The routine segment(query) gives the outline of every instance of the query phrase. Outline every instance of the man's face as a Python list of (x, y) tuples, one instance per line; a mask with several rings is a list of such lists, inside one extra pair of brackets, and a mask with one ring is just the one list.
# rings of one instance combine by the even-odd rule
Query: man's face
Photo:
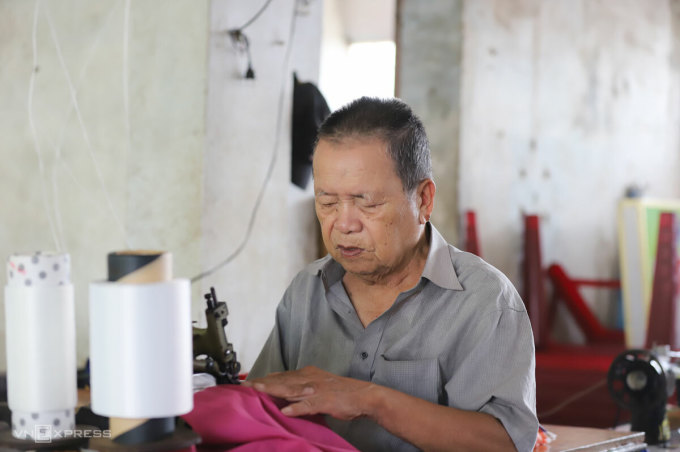
[(388, 155), (386, 145), (382, 140), (375, 138), (356, 138), (339, 141), (320, 140), (315, 151), (313, 166), (316, 213), (321, 225), (324, 244), (334, 259), (340, 263), (347, 272), (366, 278), (376, 280), (400, 270), (408, 263), (416, 247), (420, 234), (421, 227), (416, 196), (410, 196), (405, 193), (392, 161)]

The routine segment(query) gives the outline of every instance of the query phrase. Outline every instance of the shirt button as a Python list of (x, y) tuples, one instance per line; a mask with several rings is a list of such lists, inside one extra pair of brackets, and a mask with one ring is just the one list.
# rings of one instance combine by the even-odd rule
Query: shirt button
[(361, 353), (361, 358), (364, 360), (368, 358), (368, 353), (364, 351), (364, 352)]

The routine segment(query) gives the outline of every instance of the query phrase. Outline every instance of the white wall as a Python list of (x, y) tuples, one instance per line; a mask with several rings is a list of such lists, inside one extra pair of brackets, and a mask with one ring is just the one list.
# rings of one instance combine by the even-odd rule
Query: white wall
[[(78, 359), (81, 365), (88, 353), (88, 282), (106, 278), (106, 253), (127, 247), (168, 250), (174, 254), (176, 276), (189, 276), (199, 269), (201, 155), (203, 146), (207, 13), (207, 1), (176, 1), (159, 8), (154, 1), (133, 1), (129, 13), (129, 95), (130, 141), (128, 145), (123, 90), (123, 56), (125, 1), (96, 2), (68, 0), (64, 1), (0, 1), (0, 149), (2, 165), (0, 216), (0, 258), (3, 262), (10, 253), (57, 249), (47, 218), (61, 219), (58, 237), (72, 257), (72, 278), (75, 285)], [(32, 99), (33, 121), (45, 170), (41, 174), (30, 124), (28, 104), (30, 77), (33, 66), (32, 36), (36, 3), (39, 8), (35, 30), (37, 62)], [(66, 70), (74, 86), (82, 120), (82, 126), (72, 106)], [(0, 361), (4, 367), (4, 337), (0, 336)], [(48, 20), (52, 21), (56, 40), (52, 36)], [(66, 71), (58, 58), (61, 51)], [(45, 203), (41, 181), (45, 180)], [(3, 269), (2, 283), (7, 280)]]
[[(680, 197), (679, 106), (678, 36), (669, 1), (572, 1), (568, 2), (483, 0), (466, 2), (462, 96), (460, 206), (477, 210), (483, 256), (519, 283), (522, 248), (522, 212), (540, 214), (544, 264), (560, 262), (571, 275), (606, 279), (617, 276), (616, 208), (626, 186), (633, 184), (647, 187), (648, 194), (658, 197)], [(609, 311), (606, 296), (601, 303), (595, 302), (595, 309), (602, 315)]]
[(433, 223), (449, 242), (457, 244), (459, 235), (459, 162), (461, 101), (460, 94), (463, 29), (461, 16), (463, 7), (463, 0), (432, 0), (425, 2), (414, 0), (402, 0), (400, 3), (397, 58), (397, 95), (410, 105), (425, 125), (431, 147), (433, 172), (436, 188), (435, 204), (432, 219)]
[[(64, 250), (72, 255), (76, 302), (79, 364), (88, 356), (88, 282), (106, 277), (106, 253), (128, 247), (172, 251), (177, 277), (192, 277), (228, 256), (240, 244), (274, 149), (279, 96), (283, 85), (283, 106), (275, 166), (247, 246), (232, 263), (193, 287), (193, 318), (204, 325), (204, 293), (214, 284), (220, 299), (227, 300), (231, 312), (227, 331), (246, 370), (251, 366), (273, 323), (274, 309), (293, 273), (316, 256), (313, 208), (311, 195), (290, 187), (289, 178), (292, 70), (296, 68), (301, 80), (318, 80), (322, 1), (313, 1), (297, 10), (294, 45), (288, 70), (283, 65), (296, 0), (276, 1), (246, 31), (251, 43), (256, 80), (242, 80), (243, 60), (223, 31), (244, 24), (262, 5), (239, 1), (176, 0), (162, 5), (150, 0), (92, 2), (87, 0), (40, 1), (36, 31), (38, 58), (32, 105), (38, 140), (44, 163), (48, 208), (43, 205), (41, 178), (27, 108), (32, 59), (33, 1), (0, 1), (0, 145), (2, 201), (0, 205), (0, 260), (17, 251), (50, 250), (56, 248), (46, 216), (60, 214)], [(46, 18), (51, 17), (66, 66), (73, 81), (90, 148), (70, 104), (70, 92)], [(124, 95), (124, 62), (125, 10), (129, 3), (128, 62), (130, 141), (128, 145)], [(0, 367), (4, 367), (4, 335), (0, 335)], [(100, 183), (89, 148), (104, 180)], [(4, 331), (4, 310), (0, 309), (0, 329)]]
[[(238, 247), (246, 233), (249, 219), (274, 151), (276, 160), (271, 179), (267, 184), (251, 236), (241, 254), (232, 262), (201, 282), (204, 293), (213, 284), (220, 299), (226, 299), (230, 312), (227, 336), (234, 345), (244, 369), (250, 369), (273, 324), (275, 308), (292, 276), (306, 262), (313, 260), (316, 254), (315, 242), (309, 239), (315, 222), (312, 197), (290, 187), (290, 117), (293, 80), (291, 71), (296, 70), (301, 81), (316, 81), (318, 77), (322, 2), (313, 2), (297, 12), (293, 53), (288, 68), (284, 66), (296, 1), (274, 2), (245, 32), (250, 40), (255, 80), (242, 79), (243, 65), (225, 30), (239, 27), (253, 15), (260, 5), (246, 4), (238, 0), (214, 0), (211, 8), (209, 73), (207, 93), (206, 149), (204, 159), (203, 244), (203, 268), (207, 269), (222, 261)], [(277, 134), (278, 103), (284, 88), (281, 127)]]
[[(457, 215), (470, 208), (476, 211), (483, 258), (505, 272), (520, 290), (524, 213), (540, 214), (544, 265), (559, 261), (572, 275), (594, 279), (618, 277), (616, 218), (617, 203), (628, 185), (644, 186), (651, 197), (680, 197), (679, 108), (680, 95), (678, 3), (670, 0), (579, 0), (559, 2), (544, 0), (466, 0), (461, 2), (402, 0), (399, 30), (398, 93), (421, 114), (431, 139), (438, 191), (433, 218), (436, 224), (445, 224), (445, 236), (459, 245)], [(610, 293), (587, 294), (597, 315), (610, 322), (615, 311)]]

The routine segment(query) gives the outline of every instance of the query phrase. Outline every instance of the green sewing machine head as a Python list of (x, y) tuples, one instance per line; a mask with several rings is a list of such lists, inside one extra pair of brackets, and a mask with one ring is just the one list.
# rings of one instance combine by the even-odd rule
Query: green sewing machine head
[(212, 286), (209, 293), (205, 294), (207, 306), (205, 312), (207, 324), (207, 328), (193, 328), (193, 341), (194, 373), (208, 373), (215, 377), (217, 384), (239, 384), (238, 375), (241, 367), (238, 361), (232, 344), (228, 342), (225, 330), (227, 323), (228, 309), (226, 303), (217, 300), (215, 290)]

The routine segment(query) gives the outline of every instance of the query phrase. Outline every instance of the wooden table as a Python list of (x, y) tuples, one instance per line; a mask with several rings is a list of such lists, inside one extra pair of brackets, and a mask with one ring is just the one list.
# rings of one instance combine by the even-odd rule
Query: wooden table
[[(644, 445), (644, 433), (640, 432), (623, 432), (611, 430), (582, 427), (551, 425), (543, 425), (547, 430), (556, 434), (557, 438), (547, 445), (535, 449), (536, 451), (545, 452), (568, 451), (591, 452), (607, 450), (608, 451), (614, 451), (622, 446), (635, 445)], [(633, 448), (626, 448), (627, 451), (635, 450), (634, 446)], [(642, 447), (636, 450), (645, 450)]]

